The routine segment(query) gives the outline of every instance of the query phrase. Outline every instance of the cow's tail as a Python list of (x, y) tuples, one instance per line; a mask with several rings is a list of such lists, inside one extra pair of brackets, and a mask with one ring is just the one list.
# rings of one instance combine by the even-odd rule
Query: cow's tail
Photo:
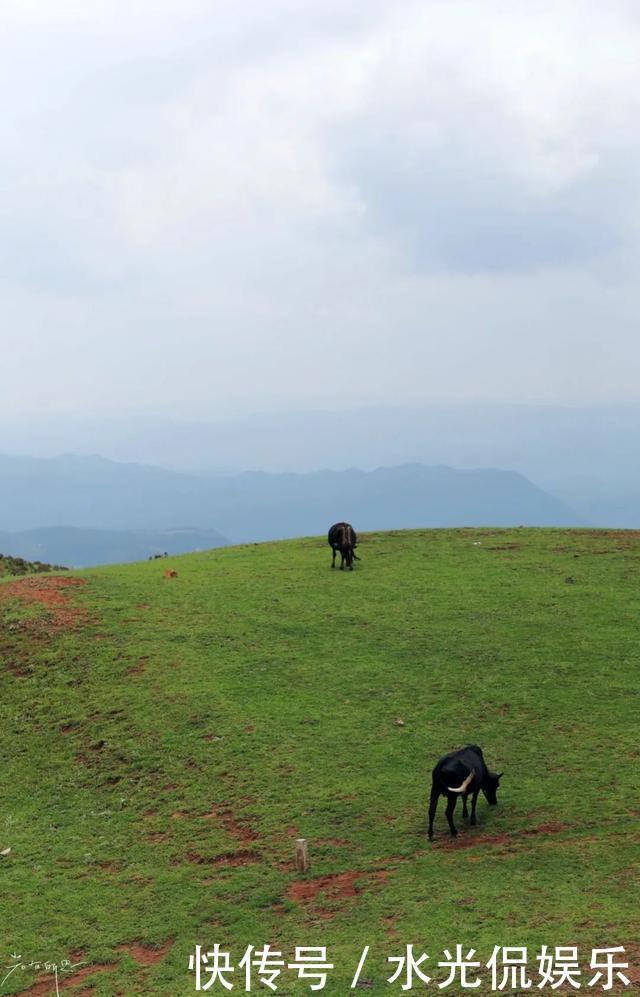
[(473, 779), (474, 779), (475, 773), (473, 770), (470, 773), (460, 786), (456, 788), (452, 787), (447, 787), (448, 791), (453, 793), (460, 794), (465, 792)]

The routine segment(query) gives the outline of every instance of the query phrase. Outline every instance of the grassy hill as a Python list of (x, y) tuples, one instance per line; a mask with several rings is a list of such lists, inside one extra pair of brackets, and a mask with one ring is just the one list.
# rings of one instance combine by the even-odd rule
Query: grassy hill
[[(361, 976), (370, 994), (401, 993), (386, 957), (402, 955), (408, 942), (429, 953), (428, 974), (442, 980), (443, 948), (474, 947), (483, 963), (499, 945), (578, 945), (587, 976), (591, 947), (624, 944), (638, 973), (640, 806), (637, 798), (640, 533), (517, 529), (400, 532), (365, 536), (354, 573), (331, 572), (329, 546), (317, 539), (240, 547), (152, 562), (15, 581), (0, 586), (0, 800), (0, 853), (0, 925), (4, 950), (28, 958), (84, 963), (65, 978), (80, 993), (185, 995), (196, 991), (187, 963), (196, 943), (228, 949), (236, 967), (248, 945), (272, 944), (291, 960), (295, 945), (326, 945), (334, 967), (324, 993), (347, 994), (364, 944), (372, 947)], [(491, 767), (505, 771), (497, 808), (478, 802), (478, 827), (466, 827), (457, 808), (458, 839), (449, 841), (441, 800), (433, 844), (424, 838), (431, 769), (440, 754), (471, 741), (481, 744)], [(303, 877), (293, 870), (294, 841), (300, 835), (309, 839), (313, 869)], [(0, 992), (15, 994), (45, 975), (16, 970)], [(308, 984), (285, 969), (277, 993), (309, 993)], [(236, 968), (234, 991), (244, 992), (244, 973)]]

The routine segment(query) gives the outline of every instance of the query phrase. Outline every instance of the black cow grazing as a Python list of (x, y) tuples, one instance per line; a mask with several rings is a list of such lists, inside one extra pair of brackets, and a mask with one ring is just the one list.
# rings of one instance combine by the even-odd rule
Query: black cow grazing
[(343, 570), (346, 565), (349, 570), (353, 570), (353, 560), (358, 559), (355, 554), (354, 550), (357, 545), (357, 536), (352, 526), (348, 523), (344, 522), (333, 524), (328, 533), (328, 542), (333, 551), (333, 557), (331, 567), (335, 568), (336, 553), (339, 551), (341, 555), (341, 562), (340, 569)]
[(447, 798), (446, 815), (452, 837), (456, 836), (457, 832), (453, 822), (453, 815), (458, 797), (462, 796), (463, 806), (463, 818), (468, 819), (467, 798), (471, 793), (472, 797), (470, 824), (476, 825), (476, 806), (479, 793), (482, 790), (489, 804), (497, 805), (497, 790), (503, 773), (497, 774), (491, 773), (484, 762), (482, 749), (476, 745), (470, 745), (464, 748), (446, 755), (439, 760), (434, 769), (429, 811), (428, 838), (433, 839), (433, 825), (438, 799), (441, 795)]

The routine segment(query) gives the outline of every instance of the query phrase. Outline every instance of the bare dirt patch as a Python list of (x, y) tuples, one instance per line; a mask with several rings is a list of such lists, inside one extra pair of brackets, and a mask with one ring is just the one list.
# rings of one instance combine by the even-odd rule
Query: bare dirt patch
[(213, 820), (219, 823), (229, 835), (233, 837), (238, 841), (245, 843), (249, 843), (257, 840), (257, 834), (245, 823), (240, 823), (235, 817), (231, 809), (226, 808), (213, 804), (209, 813), (203, 815), (205, 819)]
[(632, 943), (627, 944), (618, 942), (616, 944), (622, 944), (625, 950), (625, 958), (627, 959), (629, 966), (628, 970), (624, 970), (624, 973), (630, 981), (631, 986), (635, 989), (640, 989), (640, 944)]
[(69, 591), (85, 585), (85, 579), (57, 575), (41, 576), (37, 575), (28, 577), (0, 586), (0, 600), (17, 599), (26, 604), (44, 606), (47, 611), (46, 617), (27, 620), (24, 624), (24, 629), (36, 635), (44, 631), (48, 634), (63, 630), (74, 629), (88, 620), (88, 613), (84, 609), (70, 604)]
[(495, 845), (499, 846), (507, 844), (514, 845), (520, 838), (542, 835), (555, 835), (571, 829), (569, 825), (554, 821), (548, 821), (535, 827), (523, 829), (516, 832), (490, 835), (483, 835), (478, 833), (460, 834), (455, 838), (447, 837), (440, 846), (447, 850), (454, 850)]
[(354, 871), (296, 882), (290, 885), (286, 895), (287, 899), (295, 901), (304, 909), (309, 923), (332, 920), (340, 913), (349, 908), (351, 901), (377, 883), (384, 883), (388, 877), (388, 872), (384, 870), (377, 871), (355, 872)]
[(371, 872), (367, 871), (347, 871), (347, 872), (304, 880), (299, 880), (289, 885), (286, 895), (288, 899), (299, 903), (314, 902), (321, 892), (328, 898), (342, 899), (355, 897), (362, 891), (362, 887), (356, 885), (357, 880), (385, 882), (388, 874), (384, 871)]
[(163, 945), (157, 948), (145, 945), (138, 941), (119, 946), (118, 951), (124, 952), (132, 957), (139, 965), (144, 966), (152, 965), (162, 960), (172, 948), (175, 943), (174, 939), (168, 939)]
[[(116, 966), (107, 964), (98, 964), (86, 967), (68, 975), (60, 974), (58, 981), (58, 989), (62, 991), (79, 984), (89, 977), (98, 974), (102, 974), (115, 971)], [(35, 983), (30, 987), (18, 993), (15, 997), (48, 997), (55, 992), (56, 981), (54, 976), (47, 975), (47, 977)]]

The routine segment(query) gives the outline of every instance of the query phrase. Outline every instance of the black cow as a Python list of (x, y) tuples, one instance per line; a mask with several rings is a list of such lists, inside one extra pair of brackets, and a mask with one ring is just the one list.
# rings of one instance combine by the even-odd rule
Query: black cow
[(328, 532), (328, 542), (333, 551), (333, 557), (331, 567), (335, 568), (336, 553), (339, 551), (341, 555), (341, 562), (340, 569), (343, 570), (346, 565), (349, 570), (353, 570), (353, 563), (354, 559), (358, 559), (353, 549), (357, 546), (357, 536), (352, 526), (344, 521), (333, 525)]
[(463, 807), (463, 817), (468, 819), (467, 798), (471, 793), (472, 797), (470, 824), (476, 825), (476, 806), (479, 793), (482, 790), (489, 804), (494, 806), (497, 802), (497, 791), (502, 773), (498, 774), (491, 773), (484, 762), (482, 749), (476, 745), (470, 745), (464, 748), (446, 755), (440, 759), (433, 770), (433, 780), (430, 800), (428, 836), (431, 840), (433, 836), (433, 823), (437, 807), (438, 799), (441, 795), (447, 798), (446, 815), (452, 837), (456, 836), (457, 832), (453, 822), (453, 815), (458, 797), (462, 795)]

